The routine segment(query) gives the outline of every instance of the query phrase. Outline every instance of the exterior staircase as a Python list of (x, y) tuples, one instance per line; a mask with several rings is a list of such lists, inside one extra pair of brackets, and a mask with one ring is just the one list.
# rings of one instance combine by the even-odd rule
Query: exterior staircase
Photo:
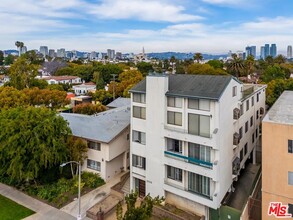
[(122, 188), (122, 192), (125, 194), (129, 194), (130, 192), (130, 177), (128, 177), (128, 178), (125, 182)]

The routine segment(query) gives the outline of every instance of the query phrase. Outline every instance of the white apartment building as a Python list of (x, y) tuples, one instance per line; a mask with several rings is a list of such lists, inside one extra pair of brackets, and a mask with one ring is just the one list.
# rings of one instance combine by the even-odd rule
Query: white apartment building
[(259, 138), (261, 117), (264, 113), (265, 105), (265, 85), (244, 85), (232, 76), (186, 75), (155, 75), (149, 76), (131, 89), (131, 140), (130, 144), (131, 164), (131, 177), (130, 186), (132, 190), (137, 190), (142, 197), (149, 193), (153, 196), (162, 196), (166, 197), (166, 202), (209, 219), (209, 208), (215, 209), (219, 208), (226, 193), (233, 189), (233, 181), (237, 181), (238, 176), (248, 158), (256, 160), (256, 144)]
[(109, 180), (117, 174), (128, 169), (129, 165), (129, 146), (130, 114), (130, 109), (128, 105), (123, 107), (117, 108), (96, 114), (91, 116), (71, 113), (61, 113), (60, 115), (69, 123), (69, 127), (71, 128), (73, 136), (82, 138), (87, 141), (88, 147), (87, 158), (83, 163), (82, 170), (97, 173), (106, 181)]

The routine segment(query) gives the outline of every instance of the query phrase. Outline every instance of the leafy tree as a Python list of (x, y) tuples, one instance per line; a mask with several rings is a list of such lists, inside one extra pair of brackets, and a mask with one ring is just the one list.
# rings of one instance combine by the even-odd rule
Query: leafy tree
[(222, 69), (223, 69), (224, 66), (223, 61), (219, 60), (210, 60), (206, 63), (208, 64), (214, 68), (217, 69), (217, 68)]
[(94, 79), (94, 80), (96, 83), (96, 89), (104, 89), (105, 85), (105, 83), (103, 79), (100, 75), (101, 75), (100, 72), (96, 71), (95, 71), (93, 75)]
[(120, 81), (119, 83), (115, 82), (112, 81), (109, 85), (109, 89), (107, 90), (112, 94), (114, 90), (115, 91), (115, 95), (118, 96), (122, 96), (129, 97), (128, 90), (143, 79), (143, 76), (139, 71), (135, 70), (126, 70), (119, 75), (118, 80)]
[(20, 52), (23, 47), (24, 47), (24, 43), (19, 41), (16, 41), (15, 43), (15, 47), (16, 45), (18, 52), (19, 50), (19, 54), (20, 56)]
[(14, 62), (15, 58), (16, 57), (11, 54), (10, 54), (4, 58), (4, 65), (10, 65)]
[(278, 65), (276, 64), (272, 66), (268, 66), (267, 68), (261, 76), (261, 80), (266, 83), (267, 83), (275, 79), (285, 79), (286, 77), (286, 72)]
[(76, 113), (89, 115), (93, 115), (93, 114), (101, 112), (106, 110), (106, 107), (103, 105), (99, 103), (100, 104), (84, 103), (82, 104), (77, 105), (73, 108), (73, 112)]
[(47, 89), (51, 90), (55, 90), (64, 91), (64, 87), (62, 86), (65, 84), (51, 84), (47, 86)]
[(94, 71), (96, 71), (100, 72), (100, 77), (102, 77), (103, 81), (106, 83), (110, 83), (110, 82), (113, 78), (113, 74), (118, 76), (123, 70), (117, 65), (115, 64), (107, 64), (103, 65), (99, 65), (94, 67)]
[(97, 89), (95, 93), (89, 93), (90, 96), (92, 96), (92, 98), (94, 101), (98, 101), (104, 105), (106, 105), (112, 101), (113, 97), (111, 93), (103, 89), (99, 89), (98, 91)]
[(283, 92), (285, 90), (293, 90), (293, 79), (291, 78), (286, 80), (284, 79), (276, 79), (269, 82), (266, 91), (266, 103), (270, 106), (272, 106), (274, 103), (279, 97)]
[(29, 89), (24, 89), (23, 91), (26, 95), (28, 99), (28, 103), (33, 106), (43, 106), (54, 109), (57, 109), (66, 105), (69, 104), (69, 100), (66, 99), (67, 95), (68, 94), (64, 91), (54, 90), (44, 89), (40, 89), (36, 87), (35, 88)]
[(48, 82), (46, 80), (42, 79), (32, 79), (30, 86), (31, 87), (38, 87), (40, 89), (44, 89), (48, 87)]
[(127, 207), (127, 209), (123, 217), (123, 213), (121, 201), (117, 206), (116, 209), (116, 214), (117, 220), (146, 220), (151, 218), (153, 207), (154, 205), (158, 205), (164, 201), (163, 197), (156, 196), (158, 197), (153, 198), (149, 195), (146, 196), (142, 201), (139, 206), (136, 206), (137, 198), (138, 198), (138, 194), (136, 191), (135, 193), (131, 193), (126, 196), (125, 199)]
[(30, 64), (41, 65), (44, 61), (44, 59), (42, 55), (37, 54), (34, 50), (29, 50), (31, 51), (28, 51), (24, 54), (22, 56), (29, 61)]
[[(87, 150), (88, 152), (87, 142), (84, 140), (80, 138), (72, 136), (69, 136), (67, 142), (67, 146), (69, 150), (70, 154), (70, 160), (74, 161), (78, 161), (83, 162), (87, 157)], [(71, 169), (72, 177), (74, 177), (73, 165), (71, 162)], [(78, 170), (76, 165), (75, 175), (77, 175)]]
[(201, 53), (195, 53), (194, 56), (194, 60), (198, 61), (196, 62), (198, 63), (203, 60), (203, 57)]
[(0, 65), (1, 67), (4, 63), (4, 55), (3, 51), (0, 50)]
[(187, 70), (187, 74), (191, 74), (208, 75), (227, 75), (227, 74), (224, 70), (220, 69), (215, 69), (211, 66), (209, 64), (205, 64), (195, 63), (188, 66)]
[(239, 77), (241, 73), (244, 69), (244, 67), (243, 60), (238, 57), (237, 56), (236, 54), (232, 54), (232, 60), (229, 61), (227, 65), (227, 69), (229, 73), (237, 77)]
[(286, 58), (282, 55), (278, 55), (278, 56), (274, 58), (274, 63), (279, 64), (281, 64), (286, 62)]
[(34, 80), (38, 73), (38, 66), (30, 63), (24, 56), (21, 56), (12, 64), (9, 70), (9, 74), (10, 80), (9, 84), (14, 87), (18, 89), (22, 89), (30, 87), (33, 80)]
[(28, 100), (26, 94), (25, 94), (21, 91), (18, 90), (13, 87), (8, 87), (4, 86), (6, 87), (0, 87), (0, 111), (4, 109), (6, 109), (23, 106), (27, 106), (28, 104)]
[(144, 62), (141, 62), (137, 64), (137, 67), (139, 71), (144, 75), (142, 76), (146, 76), (148, 73), (153, 71), (154, 70), (152, 64)]
[(0, 111), (0, 124), (2, 125), (2, 129), (0, 129), (0, 175), (8, 175), (13, 180), (19, 181), (36, 179), (39, 175), (40, 170), (49, 168), (60, 164), (68, 159), (68, 149), (66, 145), (67, 136), (71, 133), (66, 121), (60, 116), (56, 115), (56, 113), (48, 108), (21, 107)]
[(71, 67), (62, 67), (64, 68), (60, 68), (57, 70), (56, 71), (54, 75), (57, 76), (70, 75), (74, 75), (73, 68)]
[(273, 65), (274, 63), (274, 58), (270, 55), (265, 58), (265, 62), (269, 65)]

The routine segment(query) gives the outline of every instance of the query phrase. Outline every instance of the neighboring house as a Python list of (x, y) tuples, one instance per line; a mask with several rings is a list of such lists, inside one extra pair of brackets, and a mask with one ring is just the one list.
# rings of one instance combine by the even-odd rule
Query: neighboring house
[(114, 100), (106, 106), (109, 108), (116, 108), (125, 106), (129, 106), (131, 105), (131, 101), (130, 98), (126, 98), (120, 97)]
[(147, 77), (130, 90), (132, 111), (131, 120), (131, 141), (130, 145), (131, 161), (131, 176), (130, 185), (132, 190), (137, 190), (142, 197), (150, 193), (151, 196), (164, 196), (167, 203), (175, 205), (179, 208), (193, 212), (209, 220), (209, 209), (218, 209), (226, 193), (233, 190), (233, 182), (237, 180), (241, 169), (245, 167), (245, 162), (250, 158), (256, 163), (256, 145), (259, 139), (261, 118), (264, 113), (265, 105), (265, 93), (266, 85), (244, 85), (232, 76), (186, 75), (154, 75)]
[(43, 77), (39, 79), (43, 79), (47, 81), (49, 85), (54, 84), (78, 84), (82, 83), (82, 81), (80, 77), (74, 76), (52, 76), (48, 77)]
[(99, 113), (91, 116), (78, 114), (66, 113), (61, 113), (60, 115), (69, 122), (69, 127), (71, 128), (73, 136), (82, 138), (88, 142), (88, 148), (87, 159), (83, 162), (82, 170), (90, 171), (95, 173), (99, 173), (102, 178), (107, 181), (122, 171), (126, 170), (129, 166), (129, 145), (130, 113), (130, 107), (121, 107), (123, 108), (118, 108)]
[[(262, 127), (262, 219), (277, 219), (279, 214), (278, 210), (282, 207), (284, 215), (286, 211), (293, 216), (293, 91), (284, 91), (282, 94), (264, 117)], [(275, 204), (271, 208), (271, 216), (268, 215), (271, 203)], [(278, 204), (282, 206), (278, 209)]]
[(84, 95), (88, 93), (89, 92), (93, 92), (93, 94), (96, 90), (96, 84), (94, 83), (90, 82), (88, 83), (84, 83), (80, 85), (73, 86), (74, 93), (77, 95)]
[(80, 104), (88, 103), (92, 103), (92, 97), (90, 96), (84, 96), (80, 95), (82, 96), (75, 96), (70, 98), (72, 107), (73, 107)]

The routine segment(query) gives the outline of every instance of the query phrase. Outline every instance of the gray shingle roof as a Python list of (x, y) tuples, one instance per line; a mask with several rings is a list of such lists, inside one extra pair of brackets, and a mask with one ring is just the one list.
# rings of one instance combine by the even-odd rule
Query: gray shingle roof
[(120, 97), (116, 99), (107, 105), (107, 107), (114, 108), (122, 107), (125, 106), (129, 106), (130, 108), (131, 102), (130, 98), (126, 98)]
[[(166, 77), (169, 77), (169, 91), (165, 94), (168, 96), (176, 96), (196, 98), (200, 98), (213, 99), (218, 100), (222, 94), (233, 77), (232, 76), (208, 75), (182, 75), (176, 74), (174, 75), (166, 75)], [(130, 92), (134, 92), (145, 93), (146, 91), (146, 79), (145, 79), (139, 83), (130, 90)], [(153, 77), (152, 75), (148, 77)]]
[(60, 114), (63, 118), (69, 122), (69, 126), (71, 129), (74, 136), (81, 137), (87, 139), (94, 140), (100, 142), (108, 143), (112, 140), (124, 130), (130, 123), (130, 107), (121, 107), (117, 108), (103, 112), (91, 116), (78, 114), (66, 113), (62, 113)]

